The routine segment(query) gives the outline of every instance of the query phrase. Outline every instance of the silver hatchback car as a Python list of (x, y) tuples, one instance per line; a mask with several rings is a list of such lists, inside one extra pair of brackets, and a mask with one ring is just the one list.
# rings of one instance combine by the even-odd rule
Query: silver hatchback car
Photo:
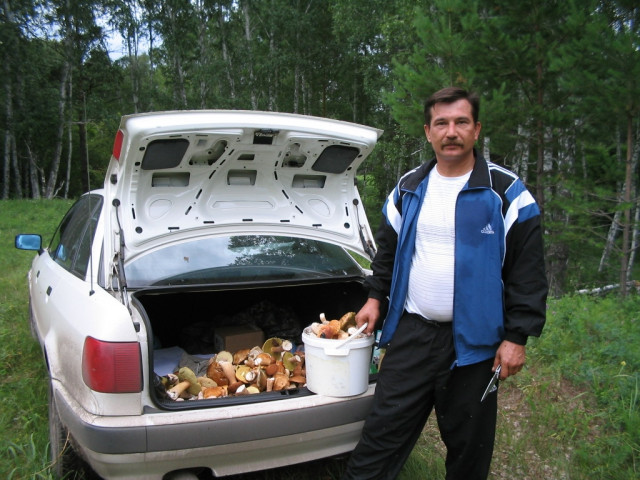
[(355, 447), (375, 386), (374, 374), (365, 393), (341, 397), (314, 394), (299, 382), (283, 388), (231, 394), (231, 384), (219, 397), (169, 395), (166, 383), (185, 367), (197, 374), (208, 369), (218, 352), (246, 350), (275, 338), (292, 344), (292, 356), (302, 347), (301, 331), (322, 313), (334, 318), (359, 308), (367, 297), (361, 283), (368, 272), (354, 258), (372, 258), (375, 246), (354, 178), (357, 169), (374, 147), (382, 131), (351, 123), (294, 114), (241, 111), (182, 111), (131, 115), (122, 118), (103, 188), (83, 195), (64, 217), (47, 247), (38, 235), (17, 235), (16, 247), (38, 251), (28, 275), (32, 329), (41, 346), (50, 376), (50, 437), (56, 472), (62, 476), (83, 467), (105, 478), (161, 479), (170, 472), (210, 470), (216, 476), (261, 470), (341, 454)]

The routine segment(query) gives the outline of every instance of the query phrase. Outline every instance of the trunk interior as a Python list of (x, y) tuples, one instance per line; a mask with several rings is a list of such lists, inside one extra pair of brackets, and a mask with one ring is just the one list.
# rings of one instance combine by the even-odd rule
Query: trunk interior
[(299, 285), (285, 285), (232, 289), (140, 291), (134, 294), (134, 303), (139, 303), (146, 316), (147, 329), (154, 347), (149, 359), (155, 373), (150, 379), (158, 406), (171, 409), (209, 407), (219, 405), (275, 400), (292, 395), (307, 395), (311, 393), (304, 387), (274, 392), (181, 402), (168, 399), (160, 382), (167, 373), (178, 371), (178, 367), (187, 366), (199, 376), (206, 372), (209, 359), (221, 350), (251, 349), (256, 346), (262, 347), (263, 341), (274, 337), (284, 340), (290, 340), (294, 344), (293, 351), (303, 349), (302, 330), (313, 322), (318, 322), (320, 313), (325, 313), (326, 319), (337, 319), (348, 312), (357, 312), (366, 300), (366, 293), (360, 280), (337, 282), (333, 278), (330, 283), (318, 283)]

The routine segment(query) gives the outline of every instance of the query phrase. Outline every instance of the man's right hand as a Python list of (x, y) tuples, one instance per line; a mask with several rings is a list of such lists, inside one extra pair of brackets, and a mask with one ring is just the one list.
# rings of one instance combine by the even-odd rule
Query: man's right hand
[(380, 317), (380, 301), (374, 298), (369, 298), (356, 315), (356, 325), (359, 327), (365, 323), (369, 323), (364, 331), (364, 333), (371, 336)]

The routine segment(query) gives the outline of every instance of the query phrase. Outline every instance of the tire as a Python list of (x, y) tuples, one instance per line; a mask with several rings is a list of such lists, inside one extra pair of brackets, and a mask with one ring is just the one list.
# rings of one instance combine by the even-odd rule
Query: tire
[(67, 429), (62, 423), (58, 413), (53, 392), (53, 388), (50, 380), (49, 387), (48, 403), (49, 419), (49, 429), (50, 451), (51, 472), (55, 478), (62, 480), (94, 480), (99, 478), (76, 452), (73, 447), (73, 439), (69, 434)]

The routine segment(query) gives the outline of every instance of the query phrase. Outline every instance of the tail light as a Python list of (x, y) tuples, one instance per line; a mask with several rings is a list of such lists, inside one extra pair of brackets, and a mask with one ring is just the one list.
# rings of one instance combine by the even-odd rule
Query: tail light
[(107, 342), (98, 340), (92, 337), (87, 337), (84, 344), (82, 364), (83, 379), (87, 386), (95, 391), (105, 393), (133, 393), (142, 391), (142, 372), (140, 346), (138, 342)]
[(124, 134), (122, 130), (118, 130), (115, 137), (113, 147), (112, 153), (115, 159), (119, 161), (120, 157), (123, 141)]

